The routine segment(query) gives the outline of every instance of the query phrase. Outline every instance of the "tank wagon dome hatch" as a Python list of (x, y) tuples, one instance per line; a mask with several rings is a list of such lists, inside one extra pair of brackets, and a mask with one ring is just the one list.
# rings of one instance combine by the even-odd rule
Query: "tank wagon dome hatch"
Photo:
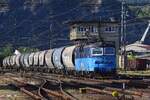
[(62, 61), (62, 56), (61, 58), (62, 54), (62, 53), (65, 48), (66, 47), (62, 47), (62, 48), (55, 49), (53, 53), (53, 62), (54, 66), (58, 69), (62, 69), (64, 67)]
[(34, 66), (38, 66), (39, 64), (39, 56), (40, 52), (36, 52), (34, 55), (34, 60), (33, 64)]
[(20, 50), (15, 50), (14, 54), (16, 55), (20, 55), (22, 54), (18, 51)]
[(43, 51), (41, 51), (39, 55), (39, 64), (40, 66), (44, 66), (45, 64), (45, 57), (47, 50)]
[(62, 58), (63, 64), (67, 70), (74, 70), (75, 69), (74, 58), (74, 51), (77, 46), (76, 45), (74, 46), (66, 47), (63, 52), (62, 54)]
[(24, 57), (24, 65), (27, 67), (31, 66), (29, 64), (29, 58), (30, 54), (28, 53), (29, 54), (25, 54)]
[(47, 67), (52, 69), (53, 68), (54, 68), (52, 60), (52, 55), (54, 50), (52, 49), (51, 49), (47, 51), (45, 55), (45, 62)]
[(36, 53), (31, 53), (29, 56), (29, 65), (32, 66), (34, 61), (34, 54)]

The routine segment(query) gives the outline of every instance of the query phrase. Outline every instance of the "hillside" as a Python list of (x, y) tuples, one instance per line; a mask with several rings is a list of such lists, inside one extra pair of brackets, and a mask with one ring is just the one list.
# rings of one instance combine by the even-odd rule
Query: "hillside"
[[(69, 44), (68, 35), (69, 37), (69, 27), (67, 23), (68, 22), (72, 20), (90, 20), (95, 19), (108, 20), (112, 17), (119, 21), (120, 21), (120, 14), (121, 6), (120, 2), (113, 0), (102, 0), (104, 1), (100, 2), (97, 0), (92, 0), (94, 1), (88, 0), (40, 0), (10, 0), (6, 3), (8, 3), (8, 8), (5, 12), (1, 12), (0, 15), (0, 46), (3, 46), (7, 44), (12, 44), (14, 48), (17, 48), (21, 46), (30, 47), (34, 47), (42, 49), (46, 49), (52, 47), (58, 47)], [(129, 26), (128, 29), (129, 36), (128, 37), (128, 42), (132, 42), (139, 38), (145, 29), (146, 25), (145, 23), (141, 23), (143, 24), (138, 24), (138, 26), (134, 24)], [(128, 19), (135, 18), (135, 13), (129, 10), (129, 14)], [(100, 3), (94, 7), (89, 4), (93, 4), (94, 3)], [(145, 28), (141, 28), (137, 31), (137, 27), (143, 27)], [(95, 14), (92, 14), (94, 10)]]

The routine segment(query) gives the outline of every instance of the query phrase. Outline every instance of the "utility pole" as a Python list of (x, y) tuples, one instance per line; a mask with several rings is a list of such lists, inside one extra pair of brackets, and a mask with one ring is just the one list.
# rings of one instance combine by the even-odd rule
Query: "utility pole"
[(50, 39), (49, 41), (50, 45), (49, 43), (50, 46), (50, 50), (52, 47), (52, 40), (51, 36), (52, 32), (52, 23), (50, 24), (50, 28), (49, 39)]
[(125, 4), (126, 6), (125, 0), (122, 0), (122, 4), (121, 15), (121, 66), (123, 66), (126, 71), (127, 58), (126, 60), (126, 8)]

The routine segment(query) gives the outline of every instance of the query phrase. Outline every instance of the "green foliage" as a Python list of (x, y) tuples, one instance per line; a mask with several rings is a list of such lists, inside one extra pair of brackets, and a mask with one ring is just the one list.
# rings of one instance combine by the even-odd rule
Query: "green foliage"
[(138, 15), (138, 17), (150, 17), (150, 6), (146, 6), (142, 8)]
[(0, 49), (0, 60), (1, 60), (5, 57), (9, 56), (13, 54), (13, 49), (12, 44), (7, 44), (5, 47), (1, 48)]
[[(2, 48), (0, 48), (0, 59), (4, 59), (2, 58), (13, 55), (13, 53), (14, 53), (12, 44), (8, 44)], [(17, 49), (22, 53), (27, 53), (39, 51), (38, 49), (34, 48), (25, 47), (21, 47)]]
[(13, 53), (13, 49), (12, 44), (7, 44), (6, 46), (1, 49), (1, 56), (5, 57), (8, 56), (12, 55)]
[(134, 13), (135, 13), (135, 15), (139, 18), (146, 17), (150, 17), (150, 5), (146, 5), (148, 6), (145, 6), (141, 8), (142, 7), (129, 6), (130, 10)]
[(37, 48), (33, 48), (25, 47), (21, 47), (17, 49), (22, 53), (29, 53), (39, 51)]

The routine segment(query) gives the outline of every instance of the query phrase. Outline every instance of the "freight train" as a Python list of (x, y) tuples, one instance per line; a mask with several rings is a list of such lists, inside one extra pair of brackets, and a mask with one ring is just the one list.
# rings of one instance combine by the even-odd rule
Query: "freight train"
[(115, 73), (116, 71), (116, 52), (115, 47), (116, 46), (112, 45), (97, 43), (91, 43), (93, 44), (88, 44), (83, 46), (77, 45), (69, 46), (53, 49), (46, 50), (37, 52), (28, 53), (24, 54), (14, 55), (4, 58), (3, 63), (3, 69), (9, 69), (11, 70), (15, 69), (19, 69), (27, 71), (31, 70), (34, 71), (43, 71), (59, 73), (67, 74), (71, 74), (75, 72), (78, 73), (96, 73), (100, 74)]

